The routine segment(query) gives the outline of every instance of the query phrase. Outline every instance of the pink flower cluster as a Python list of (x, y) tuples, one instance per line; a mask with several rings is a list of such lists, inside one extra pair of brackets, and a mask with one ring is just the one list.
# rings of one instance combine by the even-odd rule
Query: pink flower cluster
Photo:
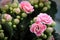
[(42, 22), (42, 23), (51, 25), (53, 22), (52, 16), (51, 18), (50, 15), (49, 15), (45, 13), (41, 13), (37, 16), (36, 21), (37, 22)]
[(35, 23), (31, 25), (30, 30), (31, 32), (36, 34), (36, 36), (41, 36), (41, 35), (46, 29), (46, 25), (43, 24), (39, 22), (40, 23)]
[(28, 13), (27, 14), (34, 11), (33, 6), (27, 1), (23, 1), (20, 3), (20, 7), (23, 11), (24, 9), (24, 12)]
[(46, 30), (47, 26), (44, 24), (52, 24), (53, 21), (51, 17), (45, 13), (40, 13), (36, 18), (35, 20), (37, 21), (30, 26), (30, 30), (31, 32), (36, 34), (36, 36), (41, 36), (44, 31)]

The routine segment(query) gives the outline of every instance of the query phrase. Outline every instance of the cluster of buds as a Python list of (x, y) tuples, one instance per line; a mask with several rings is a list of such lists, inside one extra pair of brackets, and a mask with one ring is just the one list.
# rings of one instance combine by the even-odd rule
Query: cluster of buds
[(32, 5), (34, 5), (35, 8), (40, 8), (42, 12), (45, 12), (51, 8), (51, 1), (47, 0), (29, 0)]
[[(32, 5), (27, 1), (23, 1), (20, 3), (19, 4), (18, 0), (14, 0), (13, 3), (6, 4), (2, 7), (0, 8), (2, 12), (1, 13), (1, 22), (2, 24), (6, 24), (7, 22), (7, 25), (12, 26), (13, 24), (14, 29), (20, 22), (20, 21), (27, 17), (27, 15), (33, 12), (34, 10)], [(23, 7), (23, 5), (24, 5), (24, 6)], [(27, 7), (27, 5), (28, 5), (28, 6)]]
[(7, 40), (8, 38), (9, 37), (5, 37), (4, 34), (4, 30), (2, 30), (2, 25), (0, 23), (0, 40)]
[[(55, 21), (52, 21), (54, 20), (50, 17), (51, 16), (45, 13), (40, 13), (39, 15), (32, 20), (30, 22), (31, 26), (30, 24), (30, 31), (36, 35), (38, 37), (37, 40), (44, 39), (46, 39), (50, 37), (51, 36), (52, 36), (53, 31), (54, 33), (54, 28), (52, 28), (56, 25)], [(43, 38), (40, 38), (41, 37)]]

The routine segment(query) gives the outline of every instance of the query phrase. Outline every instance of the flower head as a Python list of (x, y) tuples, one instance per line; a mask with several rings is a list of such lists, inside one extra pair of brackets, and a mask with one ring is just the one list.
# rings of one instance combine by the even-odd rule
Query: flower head
[(41, 35), (46, 29), (46, 25), (43, 24), (39, 22), (40, 23), (35, 23), (31, 25), (30, 30), (31, 32), (36, 34), (36, 36), (41, 36)]
[(37, 16), (36, 20), (37, 22), (41, 22), (45, 24), (49, 24), (49, 25), (53, 23), (53, 19), (47, 14), (45, 13), (41, 13)]
[(33, 6), (27, 1), (23, 1), (20, 3), (20, 7), (23, 11), (24, 9), (24, 12), (28, 13), (27, 14), (34, 11)]

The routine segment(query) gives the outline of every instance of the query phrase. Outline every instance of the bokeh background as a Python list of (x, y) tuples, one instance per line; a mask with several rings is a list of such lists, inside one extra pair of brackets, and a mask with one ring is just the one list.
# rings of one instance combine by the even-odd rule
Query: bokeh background
[(52, 0), (55, 1), (57, 4), (57, 10), (58, 10), (55, 16), (56, 26), (55, 25), (56, 32), (60, 34), (60, 0)]

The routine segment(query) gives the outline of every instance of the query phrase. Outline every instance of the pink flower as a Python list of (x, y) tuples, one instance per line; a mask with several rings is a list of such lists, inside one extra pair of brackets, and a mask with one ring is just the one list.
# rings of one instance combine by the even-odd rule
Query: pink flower
[(46, 29), (46, 25), (43, 24), (39, 22), (40, 23), (35, 23), (31, 25), (30, 30), (31, 32), (36, 34), (36, 36), (41, 36), (41, 35)]
[(24, 9), (24, 12), (28, 13), (27, 14), (34, 11), (33, 6), (27, 1), (23, 1), (20, 3), (20, 7), (23, 11)]
[(41, 22), (45, 24), (49, 24), (49, 25), (53, 23), (53, 19), (48, 15), (45, 13), (41, 13), (37, 16), (36, 21), (37, 22)]
[(12, 17), (8, 14), (4, 14), (4, 17), (6, 21), (11, 21), (12, 19)]

